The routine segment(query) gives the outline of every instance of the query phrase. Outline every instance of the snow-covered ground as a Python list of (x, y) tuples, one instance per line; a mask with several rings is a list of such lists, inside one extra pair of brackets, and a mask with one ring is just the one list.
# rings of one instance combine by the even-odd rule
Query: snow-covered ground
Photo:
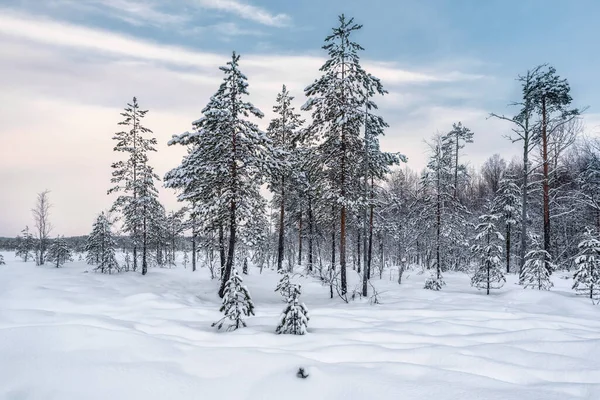
[[(146, 399), (301, 399), (306, 400), (397, 399), (508, 399), (513, 400), (600, 399), (600, 307), (570, 291), (571, 281), (554, 276), (555, 289), (548, 293), (521, 289), (512, 275), (504, 289), (487, 296), (470, 287), (468, 275), (447, 273), (445, 290), (437, 293), (421, 289), (426, 276), (409, 272), (401, 286), (386, 279), (373, 281), (381, 293), (382, 305), (370, 305), (367, 299), (346, 304), (328, 298), (328, 289), (313, 280), (303, 279), (303, 299), (311, 313), (308, 336), (276, 335), (274, 331), (284, 303), (274, 290), (279, 276), (268, 270), (261, 275), (253, 268), (245, 279), (255, 303), (257, 316), (247, 319), (248, 327), (234, 332), (218, 332), (210, 324), (220, 318), (216, 281), (210, 281), (206, 268), (193, 273), (188, 269), (151, 269), (146, 277), (131, 272), (112, 276), (94, 273), (82, 262), (66, 264), (63, 268), (41, 267), (15, 260), (12, 254), (4, 253), (7, 264), (0, 266), (0, 399)], [(296, 378), (296, 372), (302, 365), (310, 375), (307, 379)]]

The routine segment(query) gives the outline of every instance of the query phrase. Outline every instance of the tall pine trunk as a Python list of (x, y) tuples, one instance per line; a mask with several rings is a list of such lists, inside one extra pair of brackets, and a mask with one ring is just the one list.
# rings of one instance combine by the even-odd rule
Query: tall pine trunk
[(510, 273), (510, 263), (511, 237), (511, 228), (509, 224), (507, 224), (506, 229), (506, 270), (507, 274)]
[(308, 196), (308, 214), (309, 230), (308, 247), (309, 245), (308, 254), (308, 271), (311, 272), (313, 271), (313, 251), (314, 229), (314, 224), (312, 210), (312, 201), (310, 196)]
[[(550, 236), (551, 232), (550, 227), (549, 193), (549, 168), (548, 155), (547, 124), (546, 99), (544, 95), (542, 99), (542, 153), (543, 163), (543, 217), (544, 227), (543, 225), (544, 233), (544, 250), (550, 255)], [(544, 263), (549, 272), (552, 272), (548, 267), (549, 263)], [(546, 256), (544, 256), (544, 261), (546, 262)]]
[(225, 247), (224, 228), (222, 223), (220, 223), (219, 226), (219, 249), (220, 263), (219, 276), (222, 277), (225, 269), (226, 260), (225, 251)]
[(196, 236), (195, 219), (193, 220), (192, 235), (192, 271), (195, 272), (196, 270)]
[(284, 203), (285, 195), (284, 184), (285, 182), (283, 177), (280, 184), (282, 185), (281, 192), (280, 206), (279, 225), (278, 247), (277, 260), (277, 271), (281, 271), (282, 267), (282, 264), (284, 256), (284, 224), (285, 202)]
[(144, 205), (143, 210), (144, 214), (143, 221), (143, 233), (142, 254), (142, 275), (146, 275), (147, 271), (147, 228), (146, 205)]
[(298, 263), (297, 261), (298, 266), (301, 266), (302, 258), (303, 243), (302, 234), (303, 225), (302, 224), (302, 211), (300, 211), (299, 221), (298, 244)]

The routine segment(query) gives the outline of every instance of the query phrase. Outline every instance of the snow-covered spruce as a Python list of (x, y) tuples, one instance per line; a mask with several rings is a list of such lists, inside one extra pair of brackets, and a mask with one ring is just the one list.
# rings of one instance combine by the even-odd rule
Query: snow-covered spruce
[(231, 275), (226, 283), (224, 293), (222, 305), (219, 311), (224, 313), (224, 317), (211, 325), (221, 329), (228, 319), (231, 323), (227, 326), (227, 330), (234, 330), (247, 326), (243, 319), (246, 316), (254, 315), (254, 305), (248, 290), (246, 286), (242, 285), (243, 281), (234, 266), (231, 271)]
[(282, 314), (278, 325), (276, 329), (276, 334), (288, 334), (303, 335), (307, 333), (307, 327), (309, 319), (308, 311), (305, 305), (298, 300), (301, 294), (301, 289), (300, 285), (291, 285), (291, 295), (288, 300), (288, 303)]
[(64, 237), (59, 236), (52, 242), (48, 250), (47, 257), (48, 261), (52, 262), (56, 268), (58, 268), (65, 263), (72, 260), (72, 251)]
[(30, 258), (33, 259), (34, 257), (33, 253), (35, 249), (35, 239), (33, 235), (29, 231), (28, 225), (21, 233), (22, 235), (18, 237), (18, 244), (15, 255), (18, 257), (21, 257), (24, 262), (27, 262)]
[(554, 286), (550, 279), (551, 272), (554, 268), (554, 264), (552, 263), (550, 254), (543, 249), (543, 244), (538, 235), (530, 234), (530, 246), (532, 249), (526, 255), (526, 259), (519, 281), (526, 288), (531, 288), (541, 290), (549, 290)]
[(116, 243), (111, 230), (111, 223), (107, 216), (102, 212), (97, 218), (93, 225), (91, 234), (88, 236), (85, 249), (87, 251), (86, 260), (88, 264), (94, 264), (98, 266), (94, 269), (103, 273), (120, 272), (120, 267), (116, 259)]
[(446, 285), (441, 275), (434, 272), (431, 275), (425, 282), (424, 289), (438, 291), (442, 289), (442, 287)]
[(492, 212), (499, 215), (504, 224), (506, 274), (510, 272), (511, 237), (513, 227), (516, 227), (521, 218), (520, 214), (522, 209), (521, 190), (513, 176), (506, 176), (499, 182), (499, 188), (493, 201), (492, 208)]
[(587, 296), (594, 302), (600, 301), (600, 241), (589, 229), (584, 233), (584, 237), (578, 246), (579, 252), (574, 259), (577, 270), (573, 277), (574, 281), (573, 288), (579, 294)]
[(495, 226), (499, 219), (497, 215), (489, 214), (485, 214), (479, 217), (479, 223), (476, 228), (477, 234), (475, 238), (476, 243), (472, 248), (473, 253), (479, 258), (480, 263), (471, 279), (471, 285), (479, 289), (485, 289), (488, 296), (491, 289), (498, 289), (502, 287), (506, 281), (501, 265), (500, 257), (502, 253), (502, 248), (499, 243), (505, 239)]

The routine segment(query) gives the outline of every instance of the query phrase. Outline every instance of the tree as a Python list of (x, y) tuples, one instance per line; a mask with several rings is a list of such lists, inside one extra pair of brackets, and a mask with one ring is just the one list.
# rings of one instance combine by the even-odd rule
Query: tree
[(277, 96), (276, 104), (273, 108), (273, 112), (276, 113), (276, 117), (270, 121), (267, 133), (273, 144), (277, 152), (277, 157), (280, 161), (281, 167), (271, 171), (270, 184), (270, 188), (275, 194), (273, 201), (278, 202), (279, 214), (279, 223), (277, 257), (277, 270), (281, 271), (284, 254), (284, 241), (285, 233), (284, 229), (285, 219), (285, 211), (287, 200), (287, 193), (294, 188), (292, 178), (294, 172), (294, 168), (297, 164), (294, 159), (296, 147), (302, 138), (299, 129), (304, 122), (291, 103), (294, 98), (288, 91), (284, 84), (282, 90)]
[(520, 141), (523, 143), (523, 157), (521, 195), (521, 226), (520, 263), (519, 274), (521, 274), (526, 260), (527, 246), (527, 218), (530, 166), (529, 155), (535, 144), (534, 138), (535, 126), (533, 119), (534, 108), (533, 99), (534, 84), (542, 66), (538, 66), (532, 70), (528, 70), (524, 76), (519, 75), (518, 80), (521, 84), (522, 100), (511, 104), (520, 107), (518, 114), (512, 117), (491, 113), (489, 116), (510, 122), (515, 126), (512, 130), (514, 134), (507, 138), (514, 143)]
[(49, 190), (45, 190), (45, 191), (38, 193), (35, 206), (32, 210), (36, 231), (36, 238), (38, 242), (37, 256), (36, 257), (38, 265), (43, 265), (45, 261), (45, 255), (48, 245), (49, 235), (52, 230), (52, 226), (49, 220), (51, 205), (49, 201)]
[(121, 210), (124, 220), (124, 231), (130, 233), (133, 243), (133, 270), (137, 271), (137, 250), (141, 243), (142, 249), (142, 274), (146, 275), (147, 271), (148, 238), (152, 215), (152, 211), (158, 207), (157, 191), (154, 181), (159, 179), (152, 167), (148, 165), (148, 152), (156, 151), (154, 146), (158, 143), (155, 138), (144, 137), (153, 132), (142, 125), (142, 121), (149, 110), (141, 110), (134, 96), (132, 103), (128, 103), (122, 114), (124, 120), (118, 124), (128, 127), (128, 131), (117, 132), (113, 138), (117, 142), (113, 151), (126, 153), (127, 159), (112, 164), (113, 171), (111, 182), (116, 185), (107, 192), (110, 194), (117, 191), (121, 193), (113, 205), (112, 210)]
[(33, 235), (29, 231), (28, 225), (26, 228), (21, 231), (21, 235), (18, 239), (18, 246), (16, 252), (16, 257), (21, 257), (24, 262), (27, 262), (31, 256), (35, 248), (35, 239)]
[(227, 330), (235, 330), (246, 326), (246, 322), (242, 319), (246, 316), (254, 315), (254, 306), (249, 293), (247, 287), (242, 285), (243, 280), (239, 275), (236, 269), (232, 268), (230, 277), (226, 283), (224, 293), (222, 305), (219, 311), (225, 314), (223, 318), (211, 325), (221, 329), (226, 320), (232, 321), (227, 328)]
[(578, 245), (579, 252), (574, 259), (577, 270), (573, 277), (574, 283), (572, 288), (580, 294), (588, 296), (594, 302), (600, 301), (600, 240), (593, 234), (591, 229), (587, 229), (584, 233), (583, 239)]
[(0, 265), (5, 265), (4, 257), (1, 253), (0, 256)]
[(229, 227), (227, 259), (223, 269), (219, 294), (222, 298), (234, 264), (236, 244), (241, 237), (250, 240), (261, 230), (264, 217), (265, 202), (259, 192), (260, 186), (270, 170), (277, 166), (270, 139), (246, 118), (253, 116), (262, 119), (263, 113), (250, 103), (242, 100), (248, 95), (247, 77), (239, 70), (240, 56), (234, 52), (231, 59), (226, 66), (220, 68), (225, 77), (217, 92), (202, 111), (204, 116), (193, 123), (195, 130), (173, 137), (169, 145), (180, 144), (188, 147), (188, 152), (180, 165), (165, 176), (166, 186), (182, 190), (178, 197), (179, 201), (188, 200), (194, 203), (198, 219), (203, 220), (207, 229), (217, 229), (219, 233), (220, 250), (224, 260), (224, 228)]
[(498, 220), (498, 215), (489, 214), (485, 214), (479, 217), (479, 223), (476, 228), (477, 234), (475, 238), (476, 244), (472, 247), (472, 251), (480, 258), (480, 264), (471, 280), (471, 285), (480, 289), (485, 289), (488, 296), (491, 289), (498, 289), (502, 287), (506, 281), (501, 267), (500, 258), (502, 251), (501, 247), (498, 243), (504, 239), (501, 233), (497, 231), (496, 224)]
[(451, 253), (458, 253), (458, 248), (464, 243), (464, 236), (461, 232), (465, 225), (463, 215), (466, 210), (458, 200), (458, 196), (454, 196), (454, 148), (453, 143), (447, 141), (447, 136), (436, 135), (430, 145), (431, 153), (427, 168), (421, 180), (422, 199), (418, 204), (421, 208), (419, 212), (419, 218), (425, 230), (433, 231), (433, 251), (435, 255), (434, 263), (435, 271), (427, 282), (425, 288), (429, 289), (438, 290), (445, 284), (442, 277), (442, 270), (449, 267)]
[(531, 234), (530, 237), (531, 246), (532, 250), (529, 251), (526, 256), (526, 261), (521, 274), (520, 275), (520, 281), (524, 286), (524, 288), (532, 288), (540, 290), (549, 290), (553, 285), (550, 279), (550, 272), (555, 267), (551, 262), (551, 256), (545, 251), (538, 235)]
[(506, 273), (510, 273), (511, 239), (511, 233), (512, 229), (520, 220), (520, 210), (522, 206), (520, 195), (520, 190), (514, 178), (506, 175), (505, 178), (500, 181), (498, 190), (492, 204), (492, 213), (499, 215), (505, 226), (505, 246), (506, 268)]
[(453, 124), (453, 129), (445, 135), (444, 140), (448, 146), (453, 158), (453, 171), (454, 175), (453, 184), (453, 195), (456, 199), (459, 187), (459, 175), (465, 173), (466, 169), (463, 165), (459, 164), (459, 155), (460, 149), (464, 148), (467, 143), (473, 143), (473, 132), (469, 129), (463, 126), (461, 122)]
[(550, 254), (551, 250), (550, 233), (550, 193), (549, 170), (549, 156), (548, 152), (549, 136), (560, 126), (571, 120), (579, 114), (579, 110), (575, 109), (569, 109), (572, 99), (570, 95), (570, 87), (566, 79), (562, 79), (557, 75), (554, 67), (543, 65), (537, 68), (538, 73), (536, 74), (532, 92), (532, 101), (533, 111), (538, 113), (541, 119), (540, 134), (540, 141), (542, 157), (543, 177), (542, 183), (543, 201), (544, 250)]
[(323, 49), (328, 52), (329, 58), (319, 70), (324, 74), (304, 90), (309, 99), (301, 109), (311, 112), (312, 122), (307, 129), (311, 136), (317, 138), (320, 143), (316, 149), (316, 159), (328, 171), (331, 189), (327, 194), (333, 210), (339, 210), (339, 255), (341, 286), (341, 296), (347, 293), (346, 258), (347, 224), (348, 212), (355, 204), (361, 177), (360, 164), (355, 161), (360, 160), (364, 143), (360, 135), (365, 116), (364, 110), (369, 93), (380, 89), (379, 81), (370, 75), (361, 67), (359, 53), (363, 48), (350, 38), (351, 34), (361, 29), (363, 25), (355, 24), (353, 18), (348, 19), (342, 14), (339, 18), (339, 25), (326, 37)]
[(86, 260), (88, 264), (97, 264), (95, 270), (104, 273), (120, 272), (120, 267), (116, 259), (116, 243), (111, 228), (112, 224), (108, 217), (102, 212), (97, 218), (93, 225), (92, 231), (87, 240), (85, 249), (87, 250)]
[(308, 311), (304, 303), (300, 303), (299, 298), (301, 294), (301, 289), (300, 285), (293, 285), (291, 295), (288, 299), (287, 305), (280, 318), (279, 324), (276, 329), (276, 334), (286, 334), (303, 335), (307, 333), (307, 326), (309, 319)]
[(72, 252), (67, 242), (64, 238), (64, 236), (58, 236), (51, 244), (48, 250), (48, 260), (54, 263), (57, 269), (58, 268), (65, 263), (72, 260)]

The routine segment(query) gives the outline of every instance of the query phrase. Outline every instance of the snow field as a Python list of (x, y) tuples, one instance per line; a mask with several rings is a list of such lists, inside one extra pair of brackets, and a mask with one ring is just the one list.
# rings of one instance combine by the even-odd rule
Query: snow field
[[(309, 334), (302, 336), (274, 334), (284, 303), (274, 290), (280, 276), (272, 272), (250, 268), (250, 276), (243, 276), (256, 305), (256, 316), (246, 319), (248, 327), (234, 332), (217, 331), (209, 325), (220, 318), (217, 281), (210, 281), (207, 269), (150, 269), (147, 276), (131, 273), (105, 275), (86, 271), (92, 268), (82, 262), (68, 263), (60, 269), (17, 261), (12, 253), (3, 253), (8, 264), (0, 267), (0, 399), (308, 399), (491, 399), (585, 399), (600, 400), (600, 308), (571, 290), (572, 281), (553, 274), (555, 288), (548, 293), (522, 289), (511, 274), (504, 288), (487, 296), (469, 286), (469, 275), (445, 273), (446, 286), (440, 293), (421, 289), (427, 276), (406, 271), (402, 285), (386, 279), (373, 279), (383, 305), (372, 305), (365, 299), (345, 304), (339, 299), (329, 300), (329, 289), (311, 278), (295, 279), (304, 287), (301, 299), (310, 311)], [(310, 377), (298, 380), (296, 370), (304, 366)], [(359, 283), (357, 275), (350, 270), (350, 288)]]

